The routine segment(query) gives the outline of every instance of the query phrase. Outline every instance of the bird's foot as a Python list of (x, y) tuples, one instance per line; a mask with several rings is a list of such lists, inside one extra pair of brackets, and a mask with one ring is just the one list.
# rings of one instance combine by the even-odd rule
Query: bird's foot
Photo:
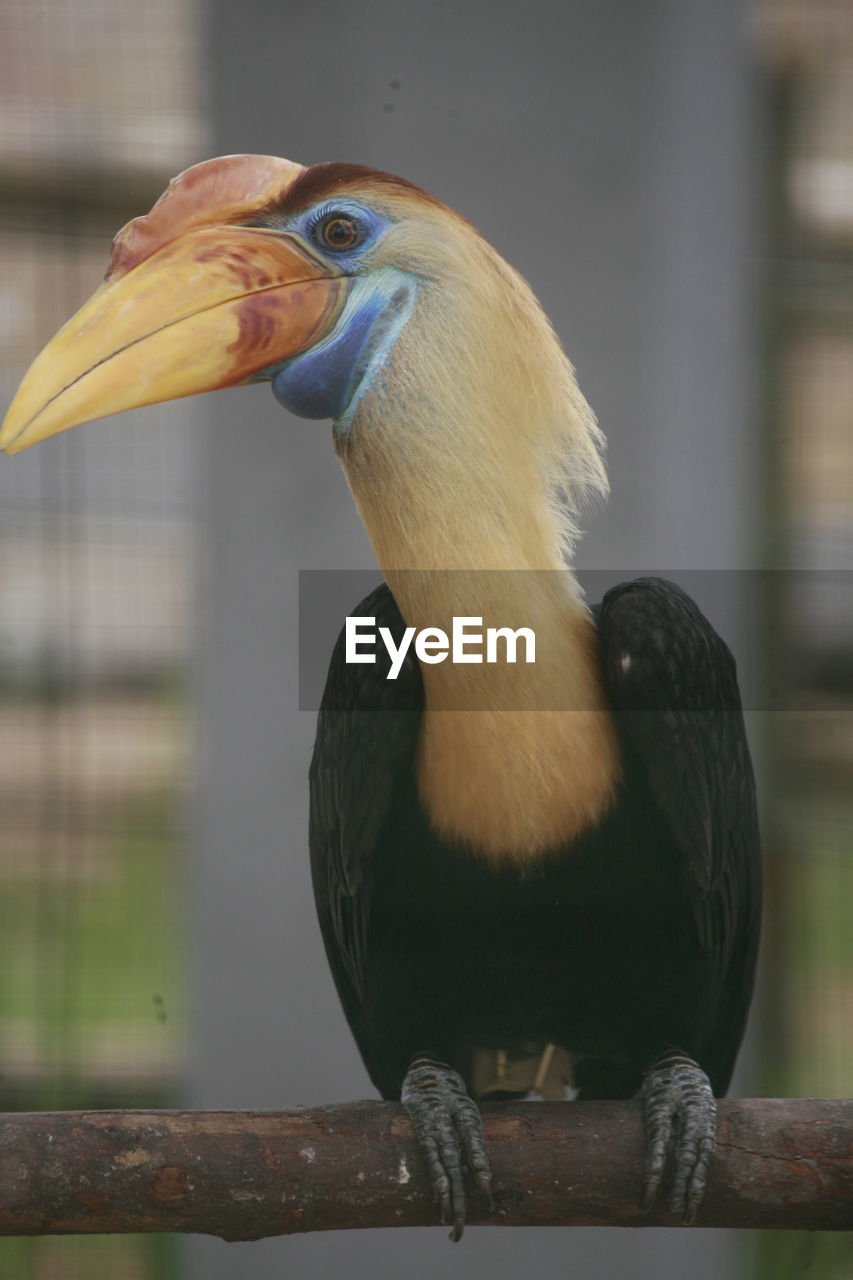
[(462, 1238), (467, 1208), (463, 1158), (474, 1176), (489, 1208), (494, 1210), (490, 1164), (485, 1151), (482, 1120), (478, 1107), (468, 1094), (462, 1077), (452, 1068), (426, 1055), (418, 1055), (412, 1061), (403, 1084), (401, 1100), (414, 1126), (427, 1162), (429, 1178), (435, 1201), (440, 1205), (442, 1222), (453, 1227), (449, 1238), (455, 1243)]
[(670, 1204), (673, 1212), (682, 1214), (686, 1225), (692, 1223), (705, 1191), (709, 1166), (716, 1146), (716, 1105), (708, 1076), (692, 1059), (678, 1052), (663, 1055), (645, 1075), (642, 1090), (645, 1112), (646, 1154), (644, 1177), (643, 1212), (649, 1212), (660, 1185), (670, 1151), (674, 1158), (674, 1174)]

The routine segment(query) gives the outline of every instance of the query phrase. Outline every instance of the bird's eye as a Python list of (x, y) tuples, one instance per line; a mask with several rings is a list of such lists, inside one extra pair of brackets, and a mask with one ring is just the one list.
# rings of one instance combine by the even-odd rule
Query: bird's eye
[(319, 228), (320, 238), (326, 247), (336, 250), (344, 250), (352, 248), (359, 239), (360, 231), (358, 224), (354, 219), (336, 213), (324, 220)]

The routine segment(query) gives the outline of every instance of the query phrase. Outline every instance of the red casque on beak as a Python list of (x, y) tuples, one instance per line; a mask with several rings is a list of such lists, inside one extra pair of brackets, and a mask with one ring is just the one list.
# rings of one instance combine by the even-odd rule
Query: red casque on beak
[(284, 232), (242, 225), (256, 217), (304, 172), (303, 167), (276, 157), (240, 155), (205, 161), (177, 177), (147, 216), (133, 220), (117, 235), (106, 281), (44, 349), (26, 373), (0, 433), (0, 448), (10, 454), (75, 425), (132, 408), (246, 382), (263, 369), (312, 347), (335, 323), (349, 282), (302, 241)]

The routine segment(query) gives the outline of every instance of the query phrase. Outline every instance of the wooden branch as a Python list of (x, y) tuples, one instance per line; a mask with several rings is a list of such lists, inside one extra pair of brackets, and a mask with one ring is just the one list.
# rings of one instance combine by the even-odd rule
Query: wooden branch
[[(138, 1232), (200, 1232), (240, 1241), (287, 1233), (352, 1228), (435, 1224), (436, 1218), (410, 1124), (398, 1104), (363, 1103), (281, 1112), (107, 1112), (7, 1114), (0, 1124), (0, 1235)], [(591, 1102), (568, 1104), (493, 1104), (484, 1108), (486, 1135), (495, 1173), (497, 1210), (489, 1215), (474, 1192), (469, 1221), (486, 1225), (553, 1225), (678, 1226), (678, 1220), (663, 1211), (641, 1216), (637, 1205), (642, 1164), (641, 1113), (636, 1102)], [(721, 1103), (718, 1149), (706, 1198), (696, 1225), (757, 1228), (853, 1229), (853, 1100), (735, 1100)]]

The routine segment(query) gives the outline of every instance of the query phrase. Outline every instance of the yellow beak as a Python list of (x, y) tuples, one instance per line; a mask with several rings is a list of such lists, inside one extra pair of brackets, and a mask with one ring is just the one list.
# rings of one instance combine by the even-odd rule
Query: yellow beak
[(108, 280), (40, 353), (26, 374), (0, 431), (0, 448), (10, 455), (70, 427), (125, 410), (245, 382), (270, 367), (309, 348), (332, 327), (339, 313), (349, 281), (297, 239), (286, 233), (238, 226), (210, 225), (189, 229), (119, 276)]

